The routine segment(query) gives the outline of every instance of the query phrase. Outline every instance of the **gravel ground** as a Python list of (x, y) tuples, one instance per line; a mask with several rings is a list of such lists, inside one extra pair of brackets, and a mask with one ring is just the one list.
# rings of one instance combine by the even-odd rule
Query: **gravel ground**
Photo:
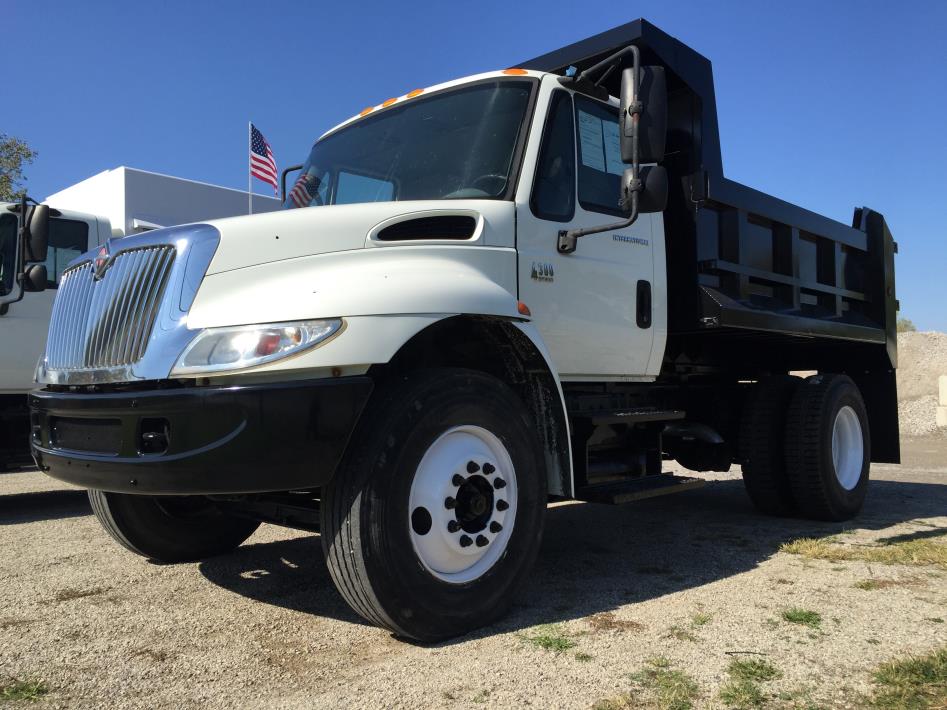
[[(33, 472), (0, 476), (0, 680), (13, 678), (43, 680), (50, 692), (30, 707), (307, 707), (585, 707), (632, 690), (630, 675), (658, 656), (692, 675), (700, 689), (699, 707), (719, 707), (717, 696), (731, 658), (766, 658), (783, 676), (764, 685), (767, 694), (785, 693), (829, 707), (858, 707), (875, 664), (906, 653), (926, 651), (947, 644), (947, 569), (812, 561), (777, 551), (781, 543), (795, 538), (846, 533), (845, 542), (865, 542), (896, 535), (929, 536), (947, 527), (947, 437), (926, 437), (905, 442), (905, 466), (874, 466), (872, 488), (862, 517), (844, 525), (761, 517), (750, 508), (737, 473), (721, 474), (704, 489), (620, 507), (568, 504), (550, 507), (543, 552), (532, 581), (504, 621), (473, 635), (435, 646), (411, 645), (359, 621), (336, 593), (326, 571), (317, 536), (265, 525), (234, 554), (194, 564), (159, 566), (133, 556), (108, 540), (91, 515), (83, 495)], [(818, 612), (823, 620), (818, 630), (785, 622), (780, 613), (791, 606)], [(527, 640), (543, 632), (569, 639), (577, 645), (557, 653)], [(852, 586), (869, 578), (884, 583), (868, 591)], [(773, 706), (793, 707), (790, 701), (773, 699)]]

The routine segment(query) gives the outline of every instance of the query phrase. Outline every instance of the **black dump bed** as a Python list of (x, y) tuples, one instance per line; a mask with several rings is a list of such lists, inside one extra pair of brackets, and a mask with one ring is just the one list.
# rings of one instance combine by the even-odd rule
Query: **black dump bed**
[[(564, 75), (569, 67), (583, 70), (631, 43), (640, 47), (642, 64), (660, 64), (666, 68), (669, 98), (667, 155), (663, 163), (670, 176), (669, 202), (664, 215), (668, 272), (669, 333), (665, 369), (676, 370), (726, 367), (742, 378), (755, 378), (774, 371), (811, 370), (847, 373), (857, 381), (869, 406), (876, 462), (898, 460), (897, 409), (894, 370), (897, 364), (894, 264), (895, 244), (882, 215), (867, 208), (856, 208), (851, 227), (727, 179), (723, 174), (711, 61), (644, 20), (640, 19), (517, 65)], [(612, 71), (602, 83), (611, 95), (619, 95), (621, 71)]]

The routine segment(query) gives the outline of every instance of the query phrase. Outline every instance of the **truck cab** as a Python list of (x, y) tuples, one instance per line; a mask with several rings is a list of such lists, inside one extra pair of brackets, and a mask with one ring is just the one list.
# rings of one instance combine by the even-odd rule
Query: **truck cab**
[[(41, 291), (29, 291), (18, 301), (0, 305), (0, 339), (4, 343), (0, 357), (0, 471), (19, 465), (32, 463), (28, 445), (28, 421), (27, 394), (33, 386), (37, 362), (44, 350), (54, 300), (60, 279), (68, 263), (80, 255), (103, 244), (110, 236), (111, 229), (108, 220), (89, 214), (66, 210), (56, 210), (49, 222), (48, 249), (44, 263), (46, 268), (45, 288)], [(0, 203), (0, 299), (15, 290), (17, 232), (19, 225), (17, 204)]]
[(513, 67), (410, 92), (367, 108), (318, 138), (277, 213), (214, 220), (136, 235), (75, 258), (63, 273), (31, 407), (31, 446), (40, 470), (89, 489), (94, 511), (113, 539), (134, 553), (166, 562), (193, 560), (233, 550), (264, 521), (318, 531), (330, 572), (342, 596), (363, 617), (404, 637), (430, 641), (456, 635), (494, 620), (507, 609), (539, 550), (546, 504), (550, 499), (618, 503), (700, 487), (702, 478), (665, 473), (670, 458), (696, 473), (741, 465), (750, 500), (764, 513), (841, 521), (858, 514), (868, 491), (870, 461), (898, 461), (895, 369), (893, 240), (880, 214), (860, 207), (849, 227), (732, 182), (722, 175), (710, 62), (642, 19)]

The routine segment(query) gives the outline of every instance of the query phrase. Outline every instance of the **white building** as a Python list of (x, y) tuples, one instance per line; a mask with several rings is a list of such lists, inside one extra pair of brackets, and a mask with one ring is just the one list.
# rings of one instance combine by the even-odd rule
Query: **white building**
[[(162, 227), (248, 213), (248, 192), (122, 166), (121, 166), (100, 173), (48, 196), (44, 202), (54, 207), (94, 214), (109, 219), (114, 236), (124, 236)], [(280, 208), (279, 199), (253, 194), (253, 213), (274, 211)]]

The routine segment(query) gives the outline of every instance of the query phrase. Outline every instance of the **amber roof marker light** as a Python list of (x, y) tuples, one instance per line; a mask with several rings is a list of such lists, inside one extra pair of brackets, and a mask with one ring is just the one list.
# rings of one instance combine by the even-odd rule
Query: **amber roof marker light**
[(502, 74), (511, 75), (525, 75), (528, 73), (527, 70), (519, 68), (510, 68), (503, 70)]

